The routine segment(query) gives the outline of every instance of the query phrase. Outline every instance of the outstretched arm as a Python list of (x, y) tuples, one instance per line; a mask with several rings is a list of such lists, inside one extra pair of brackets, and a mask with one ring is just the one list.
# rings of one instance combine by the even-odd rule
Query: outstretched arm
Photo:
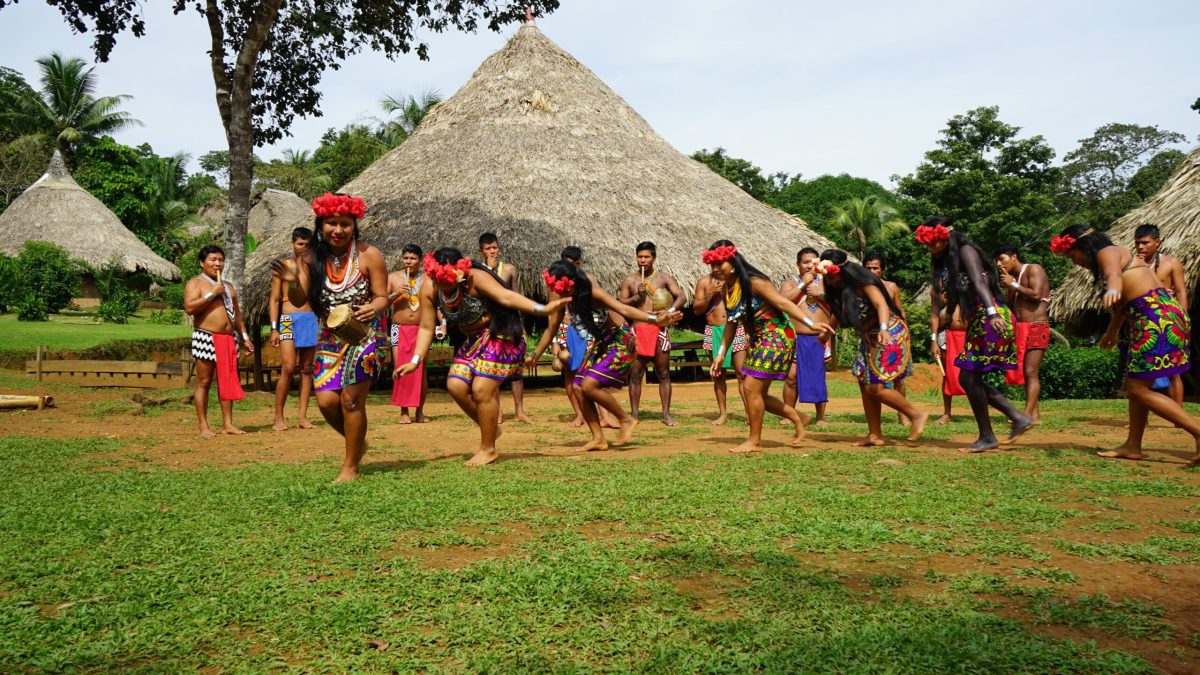
[(751, 278), (752, 293), (761, 298), (768, 304), (794, 319), (796, 323), (795, 328), (801, 332), (808, 334), (832, 333), (833, 329), (825, 322), (815, 320), (813, 316), (805, 310), (781, 295), (775, 288), (769, 279), (755, 277)]
[(548, 316), (551, 312), (565, 304), (569, 298), (558, 298), (545, 305), (536, 302), (523, 295), (506, 288), (491, 275), (483, 271), (472, 269), (470, 273), (474, 287), (479, 293), (506, 308), (537, 316)]
[[(559, 304), (548, 316), (548, 325), (535, 348), (526, 357), (526, 367), (532, 368), (540, 357), (551, 344), (560, 327), (565, 314), (565, 305)], [(549, 297), (551, 301), (557, 300), (564, 297), (550, 290)]]
[(594, 304), (599, 305), (617, 313), (627, 320), (644, 323), (654, 323), (660, 326), (665, 326), (677, 323), (683, 315), (673, 308), (653, 314), (648, 313), (624, 303), (614, 298), (598, 285), (593, 285), (592, 295)]

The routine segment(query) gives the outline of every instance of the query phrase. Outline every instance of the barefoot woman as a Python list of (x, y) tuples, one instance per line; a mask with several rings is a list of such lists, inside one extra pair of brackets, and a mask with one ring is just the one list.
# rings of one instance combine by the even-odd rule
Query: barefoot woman
[(1052, 252), (1067, 255), (1075, 265), (1090, 271), (1101, 291), (1105, 308), (1112, 310), (1112, 319), (1100, 343), (1101, 347), (1112, 348), (1117, 344), (1119, 333), (1127, 359), (1126, 383), (1129, 412), (1129, 433), (1125, 444), (1113, 450), (1099, 453), (1102, 458), (1144, 459), (1142, 441), (1150, 410), (1194, 436), (1195, 454), (1188, 464), (1200, 466), (1200, 422), (1169, 396), (1154, 391), (1151, 386), (1156, 378), (1173, 376), (1188, 371), (1189, 318), (1183, 309), (1144, 260), (1123, 248), (1115, 246), (1107, 236), (1084, 225), (1071, 225), (1051, 241)]
[[(362, 199), (343, 194), (326, 193), (312, 202), (315, 218), (315, 239), (308, 265), (300, 268), (301, 280), (288, 267), (273, 265), (273, 269), (287, 285), (289, 297), (302, 294), (300, 286), (308, 287), (308, 301), (322, 319), (314, 368), (314, 387), (319, 408), (326, 420), (346, 440), (342, 469), (334, 482), (354, 481), (359, 477), (359, 466), (366, 449), (367, 416), (365, 406), (367, 395), (375, 378), (380, 374), (388, 341), (383, 328), (383, 315), (387, 307), (387, 273), (383, 257), (378, 249), (359, 240), (358, 221), (365, 214), (366, 206)], [(350, 305), (355, 319), (365, 325), (366, 335), (352, 343), (331, 329), (328, 320), (331, 311), (342, 305)], [(302, 305), (303, 297), (291, 301)]]
[[(608, 449), (597, 406), (606, 410), (617, 419), (620, 431), (614, 445), (621, 445), (628, 441), (636, 421), (623, 410), (609, 389), (619, 389), (626, 383), (632, 365), (636, 358), (636, 337), (626, 320), (653, 324), (661, 329), (678, 321), (683, 316), (672, 308), (658, 313), (648, 313), (619, 301), (593, 282), (592, 278), (568, 260), (558, 260), (543, 275), (552, 300), (570, 302), (570, 313), (580, 332), (598, 336), (577, 371), (576, 384), (582, 395), (582, 414), (591, 434), (591, 440), (578, 450), (585, 451), (602, 451)], [(527, 360), (527, 367), (531, 367), (549, 345), (563, 318), (565, 306), (551, 313), (548, 327), (531, 356)]]
[(908, 440), (918, 440), (929, 416), (918, 409), (904, 396), (899, 385), (909, 372), (911, 364), (911, 346), (909, 330), (893, 298), (878, 275), (863, 266), (848, 261), (846, 252), (838, 250), (823, 251), (817, 268), (826, 285), (826, 301), (840, 325), (855, 328), (860, 334), (858, 353), (853, 365), (853, 372), (859, 383), (861, 396), (868, 427), (868, 436), (854, 445), (863, 446), (880, 446), (885, 444), (881, 426), (882, 405), (887, 405), (912, 422), (912, 428)]
[[(1032, 426), (1033, 420), (1016, 409), (999, 391), (984, 380), (985, 373), (1017, 368), (1015, 331), (1011, 311), (1002, 303), (996, 274), (979, 247), (965, 235), (953, 229), (953, 219), (947, 216), (935, 216), (916, 229), (916, 240), (926, 247), (931, 256), (931, 283), (937, 299), (943, 290), (948, 300), (948, 311), (962, 307), (968, 326), (966, 343), (962, 353), (954, 362), (960, 369), (959, 381), (968, 398), (979, 432), (977, 440), (969, 446), (960, 448), (960, 452), (976, 453), (999, 447), (999, 442), (994, 433), (989, 415), (989, 405), (1000, 411), (1012, 422), (1012, 431), (1006, 443), (1012, 442)], [(940, 305), (932, 308), (933, 313), (941, 309)]]
[(498, 459), (496, 440), (499, 433), (498, 402), (497, 392), (500, 385), (522, 366), (526, 349), (519, 312), (545, 317), (568, 300), (562, 299), (543, 305), (509, 289), (493, 271), (464, 257), (458, 249), (446, 247), (426, 256), (424, 264), (427, 279), (432, 282), (430, 292), (436, 291), (436, 302), (447, 323), (457, 326), (467, 337), (456, 351), (448, 376), (447, 389), (458, 405), (479, 426), (481, 438), (478, 451), (465, 463), (469, 466), (485, 465)]
[[(802, 419), (795, 408), (768, 394), (772, 381), (785, 379), (794, 357), (796, 329), (805, 334), (833, 333), (827, 323), (815, 321), (807, 312), (782, 296), (768, 277), (748, 263), (729, 240), (718, 240), (702, 256), (703, 262), (709, 265), (725, 289), (724, 301), (728, 323), (721, 345), (714, 356), (712, 369), (714, 377), (720, 368), (723, 356), (732, 346), (738, 323), (744, 326), (749, 342), (742, 370), (745, 376), (742, 393), (750, 430), (748, 440), (730, 451), (737, 453), (761, 452), (761, 438), (764, 410), (789, 420), (794, 424), (793, 445), (798, 445), (804, 438), (804, 427)], [(789, 325), (783, 314), (793, 318), (797, 329)]]

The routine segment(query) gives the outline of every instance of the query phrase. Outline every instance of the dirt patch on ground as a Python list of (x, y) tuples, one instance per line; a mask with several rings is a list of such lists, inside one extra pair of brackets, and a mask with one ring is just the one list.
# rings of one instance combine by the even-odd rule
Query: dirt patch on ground
[(459, 570), (481, 561), (519, 555), (521, 547), (536, 537), (536, 532), (523, 523), (511, 522), (499, 525), (485, 526), (474, 526), (458, 529), (449, 539), (466, 541), (466, 543), (440, 543), (440, 537), (418, 532), (408, 533), (399, 540), (396, 546), (380, 551), (377, 555), (382, 561), (401, 557), (413, 558), (424, 569), (446, 570)]

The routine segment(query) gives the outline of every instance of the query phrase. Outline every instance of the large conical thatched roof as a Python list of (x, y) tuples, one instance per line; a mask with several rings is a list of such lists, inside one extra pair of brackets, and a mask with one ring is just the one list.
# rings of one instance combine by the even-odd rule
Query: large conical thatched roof
[[(263, 190), (255, 196), (248, 218), (248, 232), (260, 243), (282, 231), (289, 232), (302, 221), (313, 219), (309, 202), (292, 192), (268, 188)], [(202, 207), (198, 215), (198, 224), (189, 229), (189, 233), (196, 234), (206, 229), (215, 229), (218, 233), (223, 231), (228, 212), (228, 200), (226, 196), (221, 195)]]
[[(1134, 245), (1134, 232), (1139, 225), (1149, 223), (1159, 226), (1163, 239), (1160, 251), (1179, 258), (1185, 271), (1187, 287), (1192, 289), (1200, 272), (1200, 148), (1195, 148), (1157, 193), (1140, 206), (1116, 221), (1107, 233), (1116, 245), (1132, 249)], [(1054, 319), (1075, 324), (1089, 312), (1101, 310), (1100, 296), (1097, 292), (1090, 273), (1075, 267), (1055, 295), (1049, 308)]]
[(126, 272), (141, 270), (166, 279), (179, 279), (180, 273), (176, 266), (156, 254), (123, 225), (119, 218), (102, 203), (77, 184), (69, 174), (59, 152), (55, 151), (46, 173), (15, 200), (0, 216), (0, 252), (16, 255), (27, 240), (49, 241), (62, 247), (74, 258), (78, 258), (97, 268), (118, 256)]
[[(523, 269), (523, 292), (541, 293), (541, 270), (557, 259), (562, 246), (582, 245), (587, 267), (607, 289), (615, 290), (624, 275), (636, 270), (634, 248), (642, 240), (654, 241), (659, 251), (658, 267), (672, 274), (689, 290), (707, 269), (700, 261), (701, 250), (720, 237), (734, 240), (750, 261), (775, 278), (794, 273), (796, 252), (805, 245), (826, 248), (832, 244), (808, 230), (803, 221), (762, 204), (703, 165), (681, 154), (592, 72), (542, 34), (528, 23), (499, 51), (488, 58), (456, 94), (433, 109), (410, 138), (377, 161), (342, 189), (365, 198), (369, 209), (361, 227), (366, 239), (382, 249), (391, 267), (399, 265), (402, 245), (416, 243), (427, 249), (448, 244), (475, 256), (479, 234), (491, 230), (501, 238), (503, 257)], [(286, 241), (262, 246), (248, 262), (247, 307), (252, 311), (263, 312), (269, 288), (269, 258), (287, 253)]]

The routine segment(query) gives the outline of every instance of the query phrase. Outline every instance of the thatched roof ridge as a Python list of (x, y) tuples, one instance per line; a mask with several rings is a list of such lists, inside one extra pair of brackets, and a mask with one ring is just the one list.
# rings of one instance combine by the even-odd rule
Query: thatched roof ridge
[(126, 272), (141, 270), (166, 279), (179, 279), (180, 273), (176, 266), (156, 254), (123, 225), (119, 218), (100, 201), (77, 184), (68, 172), (59, 152), (55, 151), (46, 173), (11, 203), (0, 216), (0, 251), (12, 255), (17, 254), (28, 240), (48, 241), (60, 245), (74, 258), (80, 259), (94, 267), (101, 267), (118, 256)]
[[(292, 192), (268, 188), (254, 195), (248, 218), (248, 231), (260, 244), (280, 231), (290, 233), (293, 228), (303, 223), (311, 228), (311, 222), (305, 223), (299, 222), (313, 218), (309, 202)], [(218, 233), (223, 231), (228, 212), (228, 197), (222, 194), (216, 197), (200, 209), (196, 224), (189, 228), (189, 234), (198, 234), (206, 229), (215, 229)]]
[[(1163, 239), (1160, 251), (1179, 258), (1184, 269), (1187, 287), (1193, 288), (1200, 273), (1200, 146), (1192, 151), (1158, 192), (1137, 208), (1114, 222), (1107, 233), (1116, 245), (1134, 249), (1134, 231), (1141, 224), (1150, 223), (1159, 226)], [(1086, 313), (1101, 310), (1100, 296), (1096, 291), (1091, 274), (1080, 268), (1074, 268), (1060, 288), (1055, 291), (1050, 307), (1052, 318), (1069, 323), (1074, 323), (1083, 318)]]
[[(794, 273), (796, 252), (806, 245), (822, 249), (833, 245), (809, 230), (801, 220), (761, 203), (703, 165), (683, 155), (660, 137), (640, 115), (582, 64), (543, 35), (535, 26), (527, 24), (500, 50), (488, 58), (460, 90), (432, 110), (409, 139), (379, 159), (342, 189), (365, 198), (369, 210), (361, 225), (364, 238), (382, 249), (391, 268), (399, 265), (401, 248), (410, 241), (427, 249), (451, 244), (474, 256), (479, 234), (490, 230), (500, 236), (503, 258), (522, 268), (522, 292), (543, 294), (540, 271), (556, 259), (562, 247), (573, 244), (583, 246), (586, 266), (608, 290), (615, 290), (623, 276), (636, 270), (634, 248), (642, 240), (655, 241), (659, 252), (658, 267), (674, 275), (688, 291), (707, 269), (700, 261), (701, 250), (718, 238), (731, 238), (754, 264), (776, 279)], [(248, 262), (247, 308), (262, 313), (268, 293), (269, 258), (287, 253), (286, 242), (267, 242)]]

